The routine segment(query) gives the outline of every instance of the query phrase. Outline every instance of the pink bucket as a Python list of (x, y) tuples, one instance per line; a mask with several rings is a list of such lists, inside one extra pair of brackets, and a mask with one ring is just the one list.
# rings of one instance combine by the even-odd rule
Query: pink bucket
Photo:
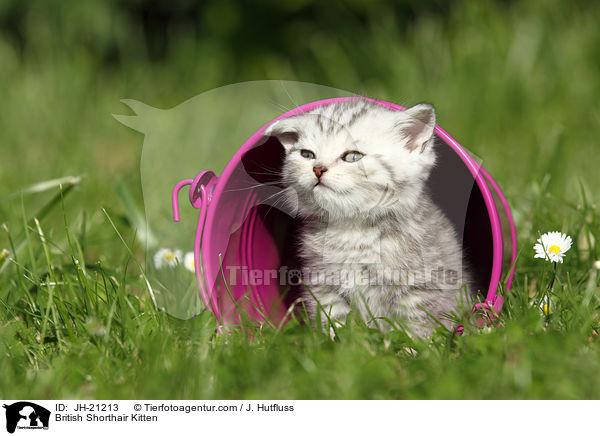
[[(200, 172), (194, 179), (183, 180), (175, 186), (172, 196), (174, 219), (179, 222), (178, 194), (182, 187), (190, 185), (189, 199), (193, 207), (200, 209), (194, 248), (196, 273), (202, 298), (206, 306), (216, 317), (220, 324), (239, 323), (240, 310), (253, 321), (280, 325), (296, 299), (292, 277), (299, 269), (299, 260), (293, 249), (298, 220), (268, 202), (281, 188), (273, 185), (283, 159), (283, 149), (276, 139), (263, 137), (263, 131), (272, 120), (251, 136), (230, 160), (219, 178), (211, 171)], [(516, 231), (508, 204), (497, 184), (479, 163), (460, 146), (457, 141), (437, 125), (435, 131), (442, 145), (437, 147), (438, 162), (430, 178), (429, 187), (436, 202), (456, 225), (462, 227), (463, 247), (468, 253), (473, 268), (481, 283), (489, 283), (484, 303), (476, 306), (499, 313), (504, 299), (498, 293), (502, 279), (510, 289), (514, 271), (513, 266), (516, 256)], [(278, 119), (309, 111), (319, 106), (355, 98), (345, 97), (318, 101), (301, 106), (282, 115)], [(454, 189), (459, 183), (469, 187), (466, 204), (456, 208), (457, 196)], [(389, 102), (373, 100), (384, 106), (397, 111), (405, 108)], [(453, 220), (453, 213), (458, 209), (460, 213)]]

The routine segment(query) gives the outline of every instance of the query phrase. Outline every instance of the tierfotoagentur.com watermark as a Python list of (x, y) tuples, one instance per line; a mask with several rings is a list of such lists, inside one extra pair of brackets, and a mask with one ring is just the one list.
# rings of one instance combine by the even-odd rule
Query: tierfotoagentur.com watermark
[(237, 285), (250, 286), (267, 285), (294, 286), (304, 284), (308, 285), (353, 286), (412, 286), (425, 284), (438, 289), (449, 288), (454, 288), (461, 283), (461, 272), (441, 267), (427, 270), (405, 270), (385, 268), (378, 265), (368, 265), (360, 264), (356, 268), (348, 267), (331, 267), (320, 269), (310, 269), (306, 268), (294, 269), (283, 266), (278, 269), (252, 269), (245, 266), (228, 266), (224, 268), (224, 276), (228, 285)]

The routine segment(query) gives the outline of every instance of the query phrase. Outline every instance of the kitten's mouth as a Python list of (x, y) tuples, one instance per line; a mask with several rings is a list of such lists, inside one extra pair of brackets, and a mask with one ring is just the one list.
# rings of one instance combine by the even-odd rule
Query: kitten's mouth
[(317, 186), (320, 186), (328, 189), (332, 189), (330, 188), (321, 181), (318, 181), (313, 187), (313, 189), (316, 189)]

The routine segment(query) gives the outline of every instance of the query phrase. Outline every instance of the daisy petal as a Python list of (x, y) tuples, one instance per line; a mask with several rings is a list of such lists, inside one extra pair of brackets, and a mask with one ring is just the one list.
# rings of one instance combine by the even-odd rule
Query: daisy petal
[(536, 243), (533, 247), (536, 253), (534, 258), (543, 258), (550, 262), (558, 262), (563, 263), (563, 258), (572, 245), (572, 238), (564, 233), (558, 232), (550, 232), (542, 235), (537, 239)]

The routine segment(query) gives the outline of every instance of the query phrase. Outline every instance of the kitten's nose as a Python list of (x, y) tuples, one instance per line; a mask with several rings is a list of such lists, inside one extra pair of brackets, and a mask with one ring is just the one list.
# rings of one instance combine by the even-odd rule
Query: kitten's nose
[(318, 179), (319, 178), (323, 175), (321, 174), (325, 173), (327, 170), (327, 168), (323, 167), (313, 167), (313, 170)]

